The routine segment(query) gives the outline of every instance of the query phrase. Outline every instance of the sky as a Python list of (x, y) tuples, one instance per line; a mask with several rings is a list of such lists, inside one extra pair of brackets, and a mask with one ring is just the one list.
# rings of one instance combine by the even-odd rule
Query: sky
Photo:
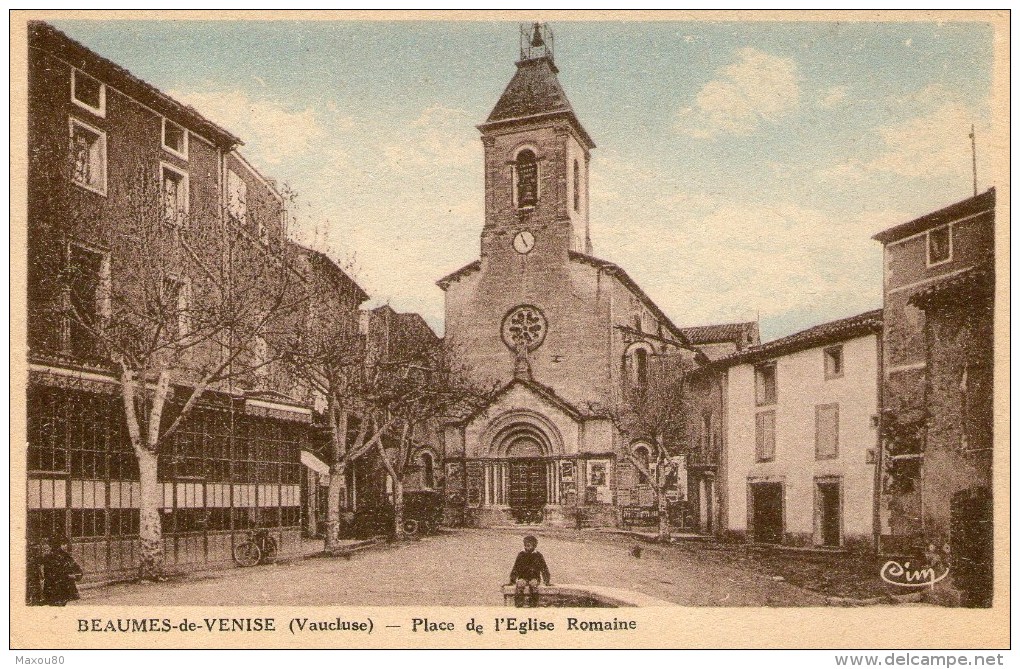
[[(680, 327), (759, 318), (763, 341), (881, 306), (882, 251), (872, 234), (973, 195), (970, 126), (976, 126), (978, 190), (993, 186), (989, 166), (992, 27), (983, 23), (565, 22), (552, 23), (559, 77), (577, 115), (596, 143), (591, 162), (591, 234), (595, 255), (621, 265)], [(499, 22), (217, 22), (177, 21), (55, 21), (56, 27), (243, 138), (242, 152), (259, 170), (299, 193), (292, 209), (292, 236), (344, 262), (376, 303), (421, 313), (440, 334), (443, 330), (443, 294), (434, 281), (477, 258), (483, 218), (483, 162), (478, 130), (512, 76), (518, 55), (518, 24)]]

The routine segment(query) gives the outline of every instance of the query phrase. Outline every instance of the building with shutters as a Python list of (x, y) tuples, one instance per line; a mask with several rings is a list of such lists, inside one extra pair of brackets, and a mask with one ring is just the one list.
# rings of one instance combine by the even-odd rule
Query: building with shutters
[(869, 551), (874, 548), (879, 400), (882, 316), (879, 310), (821, 325), (725, 356), (715, 363), (724, 376), (724, 466), (725, 506), (723, 528), (728, 536), (756, 543), (814, 547), (841, 548)]
[[(24, 520), (30, 553), (50, 535), (70, 536), (72, 552), (90, 580), (137, 573), (139, 558), (140, 488), (139, 461), (128, 438), (120, 367), (105, 339), (114, 323), (127, 323), (132, 315), (161, 321), (163, 349), (153, 353), (173, 361), (163, 425), (171, 422), (197, 380), (196, 369), (222, 359), (246, 371), (210, 386), (170, 440), (160, 448), (157, 468), (159, 517), (167, 562), (171, 569), (230, 562), (232, 546), (252, 526), (268, 527), (284, 551), (296, 549), (300, 524), (301, 453), (308, 440), (313, 407), (295, 396), (293, 381), (273, 359), (274, 334), (264, 335), (235, 360), (223, 337), (197, 338), (207, 321), (211, 286), (240, 293), (244, 277), (257, 288), (244, 292), (248, 312), (274, 314), (265, 332), (286, 333), (300, 316), (261, 303), (256, 295), (280, 295), (299, 303), (307, 280), (290, 261), (285, 204), (280, 191), (237, 152), (242, 140), (45, 23), (31, 23), (28, 42), (28, 269), (27, 508)], [(157, 379), (143, 376), (136, 381), (154, 388)]]

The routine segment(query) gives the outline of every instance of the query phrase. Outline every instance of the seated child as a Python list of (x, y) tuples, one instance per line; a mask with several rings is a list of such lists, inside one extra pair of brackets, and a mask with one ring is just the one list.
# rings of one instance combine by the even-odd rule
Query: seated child
[(530, 606), (534, 607), (538, 605), (538, 589), (540, 577), (546, 586), (550, 585), (550, 573), (542, 554), (536, 551), (538, 540), (533, 536), (529, 535), (524, 538), (524, 550), (519, 553), (517, 557), (510, 575), (510, 584), (516, 586), (515, 597), (515, 603), (516, 607)]

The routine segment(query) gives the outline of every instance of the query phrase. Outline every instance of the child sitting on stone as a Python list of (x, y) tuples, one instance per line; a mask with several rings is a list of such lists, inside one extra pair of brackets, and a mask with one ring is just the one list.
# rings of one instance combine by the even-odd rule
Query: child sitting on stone
[(541, 579), (546, 586), (550, 585), (550, 573), (542, 554), (536, 550), (538, 541), (534, 536), (529, 535), (524, 538), (524, 550), (519, 552), (510, 575), (510, 584), (515, 586), (515, 603), (517, 607), (529, 606), (534, 607), (538, 605), (538, 587)]

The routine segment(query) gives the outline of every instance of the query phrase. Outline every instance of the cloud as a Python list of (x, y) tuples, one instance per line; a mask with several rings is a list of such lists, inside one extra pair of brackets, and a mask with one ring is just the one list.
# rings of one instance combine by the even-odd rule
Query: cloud
[[(902, 103), (916, 108), (921, 101), (930, 101), (935, 103), (930, 110), (874, 128), (872, 132), (876, 148), (868, 157), (853, 156), (839, 164), (823, 169), (819, 176), (832, 180), (865, 179), (884, 176), (915, 179), (951, 178), (966, 181), (971, 172), (971, 148), (969, 132), (977, 114), (961, 103), (954, 100), (935, 102), (933, 91), (925, 90)], [(987, 124), (977, 123), (978, 156), (991, 155), (985, 144), (990, 135)]]
[(472, 127), (470, 115), (464, 110), (448, 108), (439, 103), (427, 108), (401, 132), (395, 136), (391, 136), (381, 149), (389, 167), (397, 169), (418, 169), (426, 167), (461, 167), (481, 164), (482, 156), (481, 145)]
[(734, 193), (731, 189), (698, 189), (681, 179), (658, 173), (640, 159), (628, 160), (612, 151), (592, 164), (592, 234), (595, 254), (620, 264), (679, 326), (687, 326), (752, 319), (761, 314), (765, 336), (775, 336), (880, 306), (882, 285), (881, 246), (870, 238), (877, 232), (912, 217), (884, 202), (850, 212), (841, 206), (772, 193), (768, 197)]
[(677, 119), (677, 127), (683, 134), (702, 139), (711, 139), (724, 134), (747, 135), (755, 131), (764, 122), (770, 122), (782, 117), (798, 106), (800, 95), (799, 75), (797, 65), (793, 60), (773, 55), (748, 47), (739, 50), (735, 61), (717, 72), (716, 78), (706, 83), (696, 95), (694, 106), (681, 109)]
[[(625, 267), (677, 323), (684, 326), (752, 319), (760, 313), (764, 320), (785, 322), (787, 328), (802, 328), (881, 306), (881, 247), (870, 239), (875, 232), (907, 219), (901, 212), (878, 210), (849, 215), (788, 201), (768, 203), (692, 195), (678, 199), (678, 207), (643, 225), (640, 239), (628, 240), (634, 229), (601, 230), (599, 240), (611, 242), (613, 259)], [(685, 200), (701, 203), (697, 208), (684, 207)]]
[(845, 101), (848, 89), (847, 86), (835, 86), (821, 91), (818, 100), (818, 106), (824, 109), (831, 109), (839, 105)]
[(245, 144), (245, 152), (259, 164), (276, 165), (309, 153), (318, 146), (330, 130), (350, 128), (351, 120), (331, 117), (328, 124), (322, 120), (322, 112), (311, 107), (294, 109), (270, 98), (257, 98), (240, 89), (221, 91), (171, 91), (171, 96), (195, 107), (206, 117), (241, 137)]
[(928, 114), (878, 129), (886, 150), (865, 164), (866, 170), (885, 172), (907, 177), (917, 177), (970, 171), (970, 148), (969, 132), (973, 114), (961, 105), (947, 102)]

